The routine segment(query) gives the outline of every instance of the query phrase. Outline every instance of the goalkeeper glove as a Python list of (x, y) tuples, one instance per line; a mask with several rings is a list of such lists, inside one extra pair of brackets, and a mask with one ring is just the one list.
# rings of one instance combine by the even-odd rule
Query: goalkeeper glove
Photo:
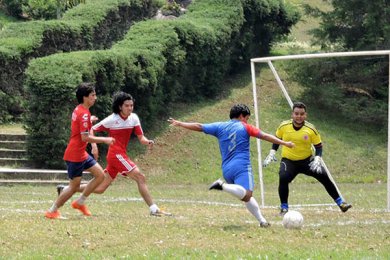
[(269, 153), (263, 162), (263, 167), (269, 166), (267, 165), (274, 161), (277, 161), (277, 159), (275, 155), (276, 151), (276, 150), (271, 149)]
[(321, 174), (322, 172), (322, 158), (319, 156), (315, 156), (313, 160), (310, 162), (309, 166), (311, 171), (316, 172), (314, 173)]

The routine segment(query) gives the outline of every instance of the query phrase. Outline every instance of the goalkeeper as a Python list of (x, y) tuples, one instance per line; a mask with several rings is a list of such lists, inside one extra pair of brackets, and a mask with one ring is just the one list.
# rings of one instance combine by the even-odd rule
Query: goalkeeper
[[(319, 181), (325, 188), (328, 193), (338, 205), (342, 212), (345, 212), (353, 206), (345, 202), (339, 193), (335, 184), (324, 168), (322, 160), (322, 145), (320, 135), (314, 126), (305, 120), (307, 116), (305, 103), (300, 102), (293, 103), (292, 115), (292, 119), (282, 122), (278, 128), (275, 135), (283, 141), (290, 141), (296, 144), (294, 149), (284, 146), (282, 149), (282, 157), (279, 172), (279, 186), (278, 191), (281, 204), (281, 208), (280, 215), (284, 215), (288, 210), (289, 183), (293, 181), (296, 176), (300, 173), (313, 177)], [(265, 167), (272, 161), (277, 161), (275, 154), (279, 146), (278, 144), (273, 144), (269, 154), (265, 159), (262, 166)], [(315, 151), (315, 155), (313, 159), (311, 145), (314, 145)]]

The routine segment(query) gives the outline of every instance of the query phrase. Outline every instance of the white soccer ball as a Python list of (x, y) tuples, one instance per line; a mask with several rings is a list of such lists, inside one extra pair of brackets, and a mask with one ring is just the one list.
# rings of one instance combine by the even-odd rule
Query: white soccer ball
[(284, 215), (282, 223), (284, 227), (288, 229), (299, 229), (302, 227), (303, 223), (304, 220), (302, 215), (300, 212), (292, 210), (290, 210)]

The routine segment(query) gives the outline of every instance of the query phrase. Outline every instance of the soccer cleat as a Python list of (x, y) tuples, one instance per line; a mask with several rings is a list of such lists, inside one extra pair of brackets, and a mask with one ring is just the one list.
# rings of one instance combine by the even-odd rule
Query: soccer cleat
[(74, 200), (71, 204), (72, 208), (77, 209), (82, 212), (85, 216), (91, 216), (91, 212), (89, 210), (86, 205), (79, 205), (77, 202), (77, 200)]
[(64, 189), (65, 187), (65, 185), (59, 184), (61, 185), (57, 185), (56, 190), (57, 188), (58, 197)]
[(260, 225), (258, 225), (262, 228), (268, 228), (272, 225), (268, 222), (260, 222)]
[(57, 219), (61, 218), (60, 212), (57, 210), (53, 212), (47, 211), (45, 213), (45, 217), (49, 219)]
[(352, 205), (344, 202), (342, 202), (339, 206), (339, 207), (342, 212), (346, 212), (347, 211), (351, 208), (352, 208)]
[(215, 189), (217, 190), (221, 190), (223, 189), (222, 186), (224, 182), (220, 179), (217, 180), (210, 185), (209, 190)]
[(164, 216), (171, 216), (174, 214), (167, 212), (163, 211), (165, 210), (158, 209), (160, 210), (156, 210), (155, 212), (150, 212), (150, 215), (153, 216), (159, 217)]
[(284, 216), (288, 211), (288, 209), (286, 208), (281, 208), (279, 215), (282, 216)]

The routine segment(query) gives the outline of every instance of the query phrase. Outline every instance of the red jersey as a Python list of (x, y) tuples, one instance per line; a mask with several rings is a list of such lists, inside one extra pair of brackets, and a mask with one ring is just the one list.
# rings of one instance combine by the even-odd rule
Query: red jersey
[(136, 114), (132, 113), (129, 117), (125, 118), (122, 117), (118, 114), (114, 113), (107, 117), (97, 124), (93, 126), (93, 130), (98, 132), (103, 131), (108, 132), (109, 136), (114, 138), (115, 142), (111, 145), (109, 147), (107, 158), (114, 157), (118, 154), (126, 154), (127, 146), (133, 131), (137, 135), (143, 135), (143, 131), (138, 117)]
[(82, 141), (81, 134), (89, 133), (92, 126), (91, 120), (90, 119), (91, 115), (89, 109), (85, 108), (84, 106), (80, 104), (74, 110), (72, 114), (71, 133), (70, 140), (66, 149), (64, 155), (63, 159), (67, 161), (74, 162), (82, 162), (88, 158), (88, 154), (86, 151), (87, 142)]

